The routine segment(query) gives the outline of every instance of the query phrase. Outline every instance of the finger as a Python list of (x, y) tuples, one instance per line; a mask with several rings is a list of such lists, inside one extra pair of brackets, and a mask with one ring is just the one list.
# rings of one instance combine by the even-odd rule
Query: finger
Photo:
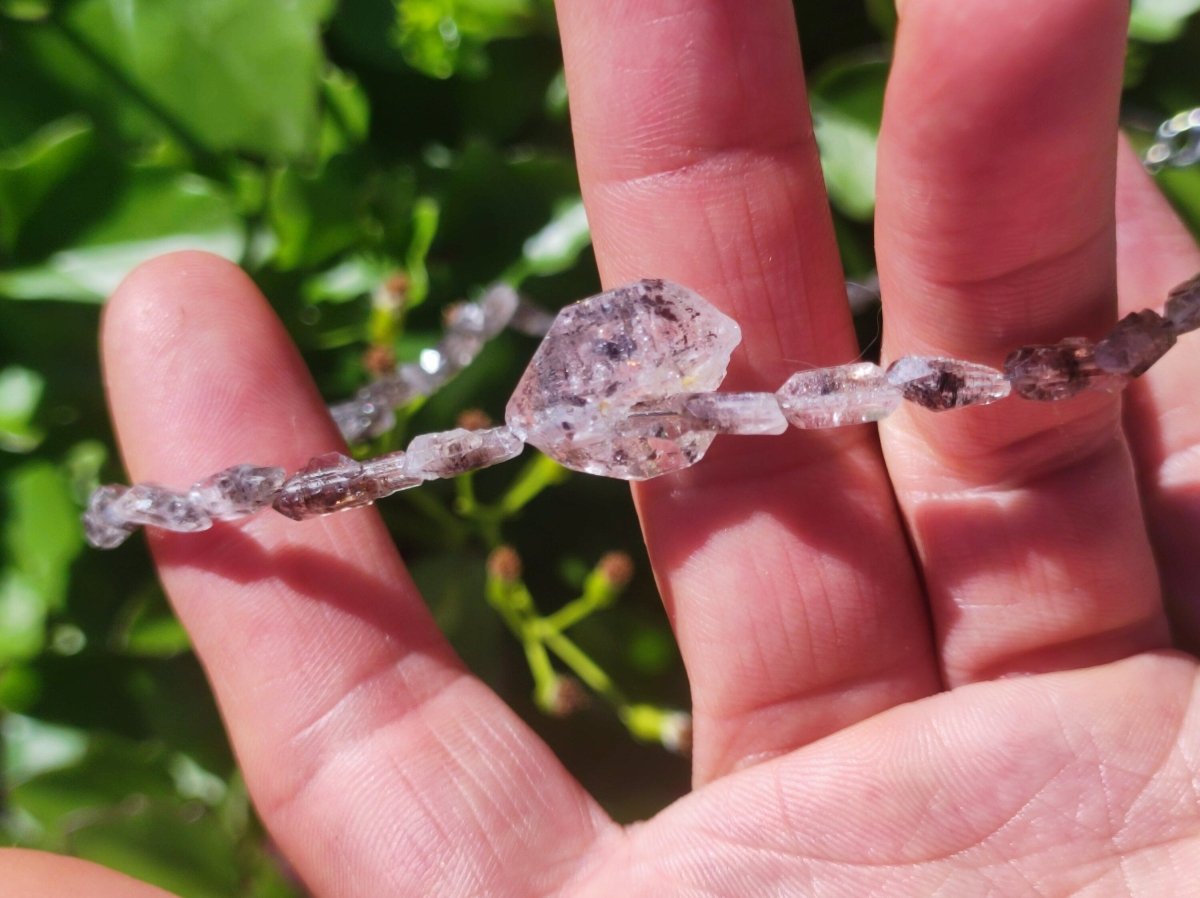
[(4, 898), (44, 898), (62, 895), (86, 895), (90, 898), (172, 898), (168, 893), (98, 865), (76, 859), (39, 852), (8, 848), (0, 849), (0, 882), (4, 883)]
[[(792, 6), (783, 0), (756, 3), (751, 14), (739, 0), (630, 0), (614, 3), (561, 0), (558, 5), (581, 180), (601, 273), (609, 287), (643, 276), (663, 276), (695, 288), (740, 321), (744, 348), (734, 359), (725, 388), (775, 391), (797, 369), (854, 361), (858, 357), (809, 118)], [(635, 494), (646, 538), (692, 684), (695, 720), (695, 780), (703, 782), (742, 764), (793, 748), (881, 709), (939, 688), (929, 652), (928, 626), (873, 434), (864, 426), (846, 431), (718, 440), (707, 459), (687, 472), (638, 486)]]
[[(271, 512), (199, 535), (150, 534), (161, 577), (208, 671), (257, 806), (279, 844), (315, 893), (341, 896), (444, 893), (541, 894), (569, 875), (608, 824), (547, 750), (489, 690), (462, 670), (430, 620), (375, 510), (361, 509), (297, 524)], [(107, 309), (104, 331), (105, 374), (122, 449), (132, 478), (178, 487), (240, 461), (279, 464), (289, 469), (341, 443), (296, 351), (261, 295), (239, 269), (203, 254), (176, 254), (139, 268), (119, 289)]]
[[(1071, 335), (1098, 337), (1113, 323), (1115, 311), (1113, 197), (1116, 123), (1128, 5), (1124, 0), (983, 0), (968, 4), (929, 0), (904, 6), (881, 136), (877, 232), (887, 328), (884, 353), (948, 356), (999, 366), (1008, 352), (1021, 344), (1054, 342)], [(1093, 664), (1162, 643), (1167, 638), (1156, 577), (1115, 397), (1094, 393), (1054, 404), (1011, 398), (998, 405), (944, 414), (906, 407), (881, 427), (889, 467), (923, 568), (947, 679), (952, 684), (1013, 672)]]
[[(1200, 416), (1197, 412), (1196, 385), (1200, 376), (1200, 338), (1186, 334), (1180, 345), (1128, 390), (1124, 416), (1129, 440), (1138, 465), (1147, 521), (1159, 563), (1167, 606), (1178, 642), (1193, 651), (1200, 649)], [(1200, 272), (1200, 254), (1194, 237), (1180, 221), (1127, 145), (1123, 145), (1119, 158), (1117, 192), (1118, 285), (1122, 312), (1161, 307), (1169, 290)]]

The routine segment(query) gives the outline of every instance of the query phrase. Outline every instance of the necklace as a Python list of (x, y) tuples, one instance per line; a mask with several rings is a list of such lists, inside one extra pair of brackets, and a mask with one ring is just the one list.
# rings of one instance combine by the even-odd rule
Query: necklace
[[(884, 368), (865, 362), (799, 371), (774, 392), (717, 392), (732, 353), (740, 341), (739, 325), (695, 292), (664, 280), (646, 279), (573, 303), (552, 317), (501, 284), (490, 289), (477, 301), (452, 306), (446, 314), (446, 334), (415, 363), (401, 365), (329, 410), (348, 443), (376, 436), (395, 426), (394, 408), (433, 391), (472, 361), (488, 341), (506, 327), (544, 337), (508, 402), (504, 425), (474, 430), (462, 428), (415, 437), (405, 449), (359, 462), (337, 452), (319, 456), (290, 476), (281, 468), (239, 463), (179, 491), (150, 483), (100, 486), (92, 495), (82, 521), (88, 541), (97, 548), (115, 548), (141, 525), (190, 533), (270, 508), (296, 520), (366, 505), (429, 480), (453, 477), (515, 458), (528, 443), (569, 469), (628, 480), (646, 480), (699, 463), (717, 434), (774, 435), (793, 427), (815, 430), (881, 421), (906, 401), (934, 412), (1015, 399), (1043, 402), (1063, 401), (1088, 391), (1118, 392), (1162, 358), (1182, 335), (1200, 328), (1200, 279), (1198, 275), (1169, 292), (1161, 312), (1146, 309), (1128, 315), (1098, 341), (1073, 336), (1052, 344), (1025, 345), (1009, 353), (1001, 369), (954, 358), (904, 356)], [(1200, 108), (1165, 120), (1143, 160), (1150, 171), (1200, 162)]]

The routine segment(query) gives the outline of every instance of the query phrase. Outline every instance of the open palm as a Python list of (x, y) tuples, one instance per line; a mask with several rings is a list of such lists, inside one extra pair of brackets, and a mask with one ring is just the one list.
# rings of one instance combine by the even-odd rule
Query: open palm
[[(298, 525), (271, 514), (196, 536), (152, 535), (163, 579), (209, 671), (258, 806), (278, 844), (318, 897), (410, 895), (1180, 895), (1200, 876), (1200, 723), (1194, 658), (1170, 651), (1169, 610), (1180, 644), (1200, 642), (1200, 352), (1186, 342), (1119, 401), (1100, 393), (1053, 405), (1013, 401), (941, 416), (907, 407), (881, 426), (719, 441), (704, 463), (636, 490), (645, 534), (694, 689), (696, 791), (646, 824), (618, 828), (499, 699), (461, 668), (435, 628), (376, 513), (368, 508)], [(1128, 0), (909, 0), (902, 11), (879, 160), (877, 245), (886, 312), (885, 355), (942, 354), (996, 364), (1014, 345), (1102, 333), (1121, 309), (1157, 306), (1168, 288), (1200, 269), (1200, 253), (1115, 136)], [(787, 0), (558, 0), (583, 190), (605, 283), (659, 275), (691, 286), (737, 318), (746, 337), (726, 386), (773, 390), (798, 368), (845, 363), (857, 355), (809, 119), (791, 5)], [(339, 441), (287, 336), (251, 283), (229, 264), (187, 253), (156, 260), (131, 276), (108, 307), (105, 369), (125, 457), (134, 478), (174, 483), (250, 458), (295, 467)], [(85, 864), (12, 852), (0, 857), (6, 895), (158, 893)]]

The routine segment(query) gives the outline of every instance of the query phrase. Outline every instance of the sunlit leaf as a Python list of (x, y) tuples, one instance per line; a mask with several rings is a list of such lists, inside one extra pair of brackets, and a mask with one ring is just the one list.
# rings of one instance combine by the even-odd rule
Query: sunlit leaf
[(88, 743), (87, 734), (78, 729), (54, 724), (15, 714), (9, 714), (0, 719), (0, 737), (5, 745), (4, 762), (5, 781), (11, 789), (37, 776), (78, 764), (86, 753)]
[(526, 241), (523, 246), (522, 258), (508, 275), (515, 283), (531, 275), (545, 276), (565, 271), (575, 264), (580, 254), (592, 241), (585, 209), (582, 200), (577, 197), (560, 204), (549, 223)]
[(201, 249), (236, 260), (244, 248), (243, 226), (229, 192), (210, 180), (194, 174), (155, 169), (134, 171), (129, 181), (111, 201), (104, 214), (77, 234), (72, 244), (52, 253), (42, 263), (0, 272), (0, 296), (17, 299), (56, 299), (98, 301), (106, 297), (135, 266), (157, 255), (180, 249)]
[(0, 370), (0, 450), (12, 452), (28, 452), (36, 448), (43, 436), (42, 431), (33, 424), (33, 419), (45, 385), (45, 380), (38, 372), (19, 366), (10, 366)]
[(409, 283), (408, 292), (408, 304), (415, 307), (428, 297), (429, 281), (426, 260), (437, 233), (440, 220), (440, 207), (436, 201), (428, 197), (421, 197), (414, 203), (412, 211), (412, 237), (406, 257), (407, 274)]
[(1200, 10), (1200, 0), (1132, 0), (1129, 35), (1137, 40), (1159, 43), (1173, 40), (1181, 35), (1190, 17)]
[(307, 279), (303, 288), (304, 298), (311, 303), (339, 303), (356, 299), (371, 293), (396, 267), (379, 258), (363, 255), (354, 255), (334, 266)]
[(528, 33), (538, 23), (539, 0), (398, 0), (397, 41), (410, 65), (429, 75), (440, 78), (450, 77), (466, 64), (472, 72), (478, 73), (484, 62), (478, 51), (489, 41)]
[(29, 215), (62, 180), (80, 164), (92, 143), (92, 127), (85, 119), (75, 116), (58, 120), (44, 127), (19, 146), (0, 152), (0, 247), (11, 250), (15, 244), (20, 227)]
[[(320, 81), (323, 59), (319, 36), (320, 21), (329, 13), (331, 3), (288, 0), (158, 0), (132, 3), (125, 0), (81, 0), (65, 5), (61, 22), (78, 54), (95, 60), (94, 90), (119, 90), (145, 98), (140, 103), (178, 135), (208, 150), (235, 150), (288, 157), (313, 151), (317, 139)], [(78, 85), (82, 93), (89, 94), (89, 85)]]
[(23, 661), (36, 657), (41, 651), (45, 643), (45, 626), (48, 608), (42, 597), (26, 577), (14, 568), (0, 570), (0, 668), (15, 661)]
[(876, 153), (882, 110), (883, 91), (887, 73), (887, 63), (874, 59), (853, 59), (834, 65), (813, 81), (810, 90), (815, 134), (820, 150), (822, 167), (831, 201), (848, 217), (859, 220), (868, 220), (874, 212), (875, 193)]
[(323, 75), (321, 83), (323, 102), (320, 148), (321, 159), (326, 160), (362, 142), (367, 136), (370, 119), (370, 108), (368, 99), (362, 87), (354, 76), (345, 71), (331, 67)]
[(38, 21), (44, 19), (51, 13), (51, 0), (0, 0), (0, 14), (16, 20), (31, 21)]
[(65, 597), (70, 563), (83, 547), (78, 508), (73, 499), (67, 477), (58, 466), (45, 461), (32, 461), (12, 470), (7, 477), (6, 491), (9, 514), (4, 526), (4, 545), (10, 565), (39, 596), (47, 609), (60, 609)]

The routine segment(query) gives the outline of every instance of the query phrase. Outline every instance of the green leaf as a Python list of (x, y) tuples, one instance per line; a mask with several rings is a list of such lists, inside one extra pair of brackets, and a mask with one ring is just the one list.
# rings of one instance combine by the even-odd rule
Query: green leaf
[(1200, 10), (1200, 0), (1133, 0), (1130, 20), (1129, 33), (1132, 38), (1146, 42), (1161, 43), (1174, 40), (1182, 34), (1190, 17)]
[(574, 265), (580, 255), (591, 243), (590, 230), (582, 200), (577, 197), (559, 203), (549, 223), (525, 241), (522, 250), (522, 258), (507, 276), (516, 284), (529, 275), (546, 276), (566, 271)]
[(471, 74), (478, 74), (486, 69), (486, 61), (480, 52), (487, 42), (501, 38), (519, 36), (531, 32), (538, 23), (539, 3), (535, 0), (398, 0), (397, 40), (405, 57), (414, 68), (436, 78), (448, 78), (464, 67)]
[(28, 664), (10, 664), (0, 668), (0, 710), (19, 713), (33, 706), (40, 696), (42, 687), (41, 678)]
[(865, 0), (865, 5), (867, 16), (876, 29), (886, 38), (892, 39), (895, 34), (897, 23), (896, 0)]
[(71, 172), (77, 168), (92, 145), (92, 126), (84, 119), (74, 116), (61, 119), (45, 126), (20, 145), (0, 153), (0, 247), (12, 251), (21, 225), (55, 187)]
[(334, 266), (307, 279), (302, 289), (305, 300), (310, 303), (345, 303), (369, 294), (391, 273), (395, 271), (397, 266), (382, 259), (367, 255), (353, 255)]
[(361, 161), (344, 155), (334, 158), (317, 173), (308, 173), (292, 165), (280, 171), (271, 184), (268, 205), (268, 219), (278, 239), (273, 265), (283, 271), (319, 265), (361, 242), (370, 225), (368, 214), (369, 184), (365, 184)]
[(69, 482), (59, 467), (45, 461), (31, 461), (11, 471), (7, 480), (7, 498), (10, 511), (4, 529), (4, 542), (10, 565), (39, 596), (47, 610), (62, 608), (69, 579), (69, 566), (83, 546), (78, 508), (73, 500)]
[(184, 249), (201, 249), (233, 259), (240, 258), (244, 245), (243, 225), (228, 191), (208, 179), (189, 173), (182, 174), (163, 169), (137, 169), (130, 177), (97, 220), (87, 224), (68, 246), (53, 252), (39, 264), (0, 272), (0, 294), (14, 299), (58, 299), (93, 302), (105, 299), (135, 266), (161, 253)]
[(412, 211), (412, 236), (406, 257), (407, 274), (409, 279), (408, 296), (409, 308), (418, 305), (427, 298), (429, 289), (429, 277), (426, 265), (426, 260), (437, 233), (440, 220), (440, 208), (437, 202), (429, 197), (420, 197), (414, 203)]
[(354, 75), (331, 66), (322, 78), (323, 113), (321, 130), (320, 153), (321, 160), (326, 160), (359, 144), (367, 137), (370, 121), (370, 102)]
[(286, 157), (314, 153), (317, 139), (320, 81), (324, 60), (318, 28), (333, 6), (330, 0), (254, 0), (155, 0), (151, 3), (122, 0), (81, 0), (67, 5), (56, 25), (67, 33), (78, 54), (94, 61), (101, 89), (114, 89), (167, 124), (180, 137), (209, 151), (231, 150)]
[(50, 0), (0, 0), (0, 15), (22, 21), (39, 21), (46, 18), (50, 13), (51, 9)]
[(43, 438), (43, 433), (32, 422), (45, 385), (45, 380), (38, 372), (19, 366), (10, 366), (0, 370), (0, 450), (11, 452), (29, 452), (36, 448)]
[(882, 110), (883, 93), (887, 75), (887, 63), (877, 59), (854, 58), (834, 64), (815, 79), (810, 89), (815, 134), (819, 146), (823, 171), (831, 201), (847, 217), (857, 220), (869, 220), (874, 213), (876, 154)]
[(190, 639), (186, 631), (176, 617), (168, 611), (159, 609), (147, 609), (137, 615), (130, 624), (124, 638), (124, 650), (131, 655), (144, 657), (165, 658), (174, 657), (188, 651), (191, 646)]
[(4, 782), (12, 788), (45, 773), (74, 766), (80, 762), (86, 754), (88, 742), (86, 734), (79, 729), (57, 725), (14, 714), (7, 714), (0, 721), (0, 737), (5, 745), (4, 762)]
[(25, 661), (36, 657), (42, 650), (45, 644), (47, 607), (38, 591), (16, 569), (10, 568), (0, 572), (0, 667), (15, 661)]

